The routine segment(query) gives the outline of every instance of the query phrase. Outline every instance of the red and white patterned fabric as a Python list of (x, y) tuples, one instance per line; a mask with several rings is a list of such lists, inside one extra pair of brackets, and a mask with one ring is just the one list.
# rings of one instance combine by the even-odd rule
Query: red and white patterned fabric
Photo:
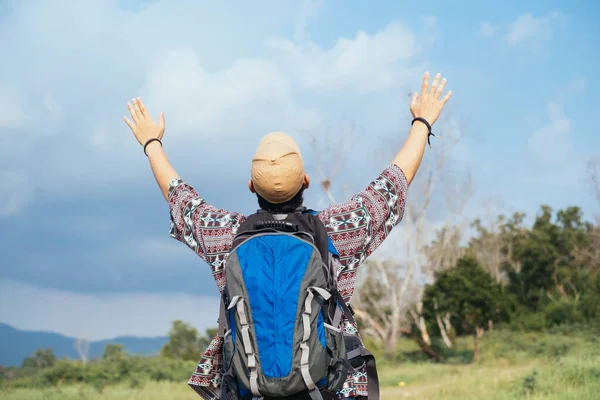
[[(357, 268), (384, 240), (403, 217), (408, 184), (405, 175), (399, 167), (393, 164), (388, 167), (362, 191), (357, 194), (350, 200), (330, 207), (320, 212), (318, 216), (327, 228), (330, 237), (339, 254), (342, 267), (338, 277), (338, 289), (348, 303), (354, 292)], [(222, 292), (225, 284), (224, 264), (231, 249), (234, 236), (246, 217), (242, 214), (216, 208), (209, 204), (189, 185), (178, 178), (169, 183), (169, 201), (171, 220), (170, 236), (184, 243), (210, 265), (218, 289)], [(205, 351), (188, 383), (203, 399), (218, 399), (220, 394), (222, 337), (216, 336)], [(367, 397), (367, 383), (366, 371), (362, 370), (350, 375), (339, 394), (338, 399)], [(358, 328), (347, 321), (345, 331), (358, 335)]]

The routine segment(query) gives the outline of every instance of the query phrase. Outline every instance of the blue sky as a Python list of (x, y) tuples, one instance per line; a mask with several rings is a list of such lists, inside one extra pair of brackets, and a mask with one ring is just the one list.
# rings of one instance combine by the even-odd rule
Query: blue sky
[[(586, 180), (586, 163), (600, 153), (596, 123), (600, 29), (594, 18), (600, 6), (591, 1), (474, 2), (408, 2), (402, 1), (358, 2), (293, 0), (221, 3), (195, 0), (62, 2), (5, 0), (0, 7), (0, 48), (4, 49), (0, 80), (0, 320), (23, 329), (44, 329), (98, 340), (126, 333), (150, 336), (167, 333), (171, 319), (182, 318), (203, 329), (216, 321), (216, 291), (207, 266), (185, 247), (168, 237), (168, 210), (154, 182), (143, 153), (121, 119), (131, 96), (143, 96), (153, 113), (166, 113), (165, 150), (179, 173), (213, 204), (250, 213), (257, 206), (246, 188), (250, 158), (261, 135), (278, 129), (294, 134), (304, 149), (309, 173), (317, 174), (309, 138), (336, 145), (325, 153), (326, 168), (345, 160), (335, 188), (339, 198), (360, 189), (389, 161), (405, 139), (409, 124), (408, 93), (418, 89), (423, 71), (444, 73), (454, 94), (445, 112), (448, 127), (461, 127), (462, 141), (451, 149), (452, 168), (461, 173), (444, 178), (450, 184), (467, 171), (473, 176), (474, 193), (465, 214), (479, 216), (490, 198), (503, 213), (519, 210), (534, 216), (542, 202), (557, 208), (580, 204), (589, 219), (600, 211)], [(307, 200), (321, 208), (325, 201), (318, 189), (313, 189)], [(425, 151), (426, 165), (439, 156), (437, 149)], [(362, 137), (346, 138), (351, 131), (364, 133)]]

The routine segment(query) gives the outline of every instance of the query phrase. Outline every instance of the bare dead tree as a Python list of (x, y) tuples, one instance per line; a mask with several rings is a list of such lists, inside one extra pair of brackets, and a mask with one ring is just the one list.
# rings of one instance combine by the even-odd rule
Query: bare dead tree
[[(410, 261), (412, 265), (411, 270), (417, 269), (424, 278), (424, 283), (433, 282), (436, 272), (454, 266), (456, 262), (462, 255), (462, 250), (459, 245), (461, 234), (468, 225), (464, 217), (464, 210), (473, 193), (473, 183), (469, 172), (458, 178), (449, 167), (449, 153), (462, 139), (463, 126), (449, 127), (443, 122), (438, 129), (444, 141), (441, 145), (434, 163), (430, 165), (427, 171), (428, 177), (420, 194), (420, 203), (411, 203), (407, 205), (407, 214), (409, 218), (404, 221), (406, 229), (401, 229), (403, 237), (407, 230), (412, 230), (414, 239), (406, 241), (406, 245), (413, 247), (409, 254), (414, 255)], [(444, 195), (446, 216), (434, 229), (437, 233), (437, 238), (431, 239), (431, 229), (427, 229), (426, 225), (433, 193), (437, 184)], [(410, 313), (424, 343), (431, 346), (431, 341), (423, 312), (422, 294), (425, 284), (421, 284), (415, 300), (415, 304)], [(440, 323), (439, 327), (443, 336), (449, 336), (446, 326)], [(449, 315), (439, 316), (441, 320), (449, 321)]]
[(78, 353), (81, 360), (83, 364), (87, 363), (88, 359), (90, 344), (89, 340), (82, 338), (76, 338), (74, 342), (74, 347)]
[(333, 193), (331, 184), (342, 170), (347, 159), (339, 154), (347, 154), (354, 144), (357, 138), (364, 134), (364, 129), (355, 123), (346, 120), (344, 123), (337, 127), (335, 132), (333, 126), (323, 126), (318, 129), (319, 135), (313, 134), (311, 143), (315, 157), (315, 162), (320, 185), (330, 203), (337, 203), (336, 198)]
[(397, 275), (390, 273), (393, 269), (388, 265), (394, 261), (379, 259), (367, 262), (367, 267), (369, 271), (369, 276), (355, 296), (356, 311), (359, 319), (365, 323), (365, 334), (369, 335), (378, 340), (383, 344), (385, 352), (390, 356), (396, 347), (397, 339), (401, 333), (410, 333), (410, 326), (402, 312), (402, 308), (395, 307), (399, 299), (404, 298), (407, 287), (404, 280), (398, 279)]
[(436, 299), (434, 302), (434, 309), (436, 318), (436, 322), (440, 331), (441, 336), (444, 343), (448, 348), (453, 348), (454, 344), (449, 335), (453, 328), (452, 327), (450, 319), (451, 316), (450, 313), (444, 313), (442, 317), (438, 311), (438, 305)]
[(493, 201), (490, 200), (487, 205), (486, 216), (485, 220), (478, 219), (472, 224), (477, 232), (477, 236), (472, 238), (470, 242), (470, 247), (475, 257), (483, 268), (487, 270), (497, 283), (504, 284), (508, 281), (504, 266), (511, 261), (512, 252), (506, 251), (512, 248), (512, 237), (505, 232), (505, 226), (506, 221), (503, 215), (499, 214)]
[[(600, 274), (600, 215), (596, 215), (596, 224), (590, 227), (589, 235), (591, 242), (589, 246), (579, 246), (574, 249), (572, 254), (576, 265), (584, 265), (592, 270), (594, 274)], [(591, 188), (600, 206), (600, 155), (588, 161), (588, 177)]]
[[(600, 274), (600, 215), (596, 215), (596, 224), (590, 227), (589, 235), (591, 242), (589, 246), (578, 246), (573, 250), (572, 255), (574, 257), (575, 265), (584, 265), (592, 270), (594, 274)], [(592, 191), (600, 206), (600, 156), (597, 156), (588, 162), (588, 178)]]
[(592, 186), (592, 189), (599, 203), (600, 203), (600, 156), (594, 158), (588, 162), (588, 173), (590, 182)]
[[(472, 224), (478, 234), (471, 238), (469, 245), (470, 250), (479, 263), (492, 277), (496, 283), (503, 285), (508, 284), (508, 276), (505, 267), (510, 265), (516, 272), (520, 271), (521, 264), (519, 260), (515, 260), (514, 255), (515, 235), (521, 234), (520, 217), (517, 213), (511, 222), (510, 226), (507, 226), (507, 221), (503, 215), (499, 214), (493, 201), (490, 200), (487, 205), (486, 220), (478, 219)], [(488, 330), (493, 331), (494, 320), (488, 320)], [(484, 332), (483, 328), (479, 328), (478, 335), (482, 336)]]
[[(460, 141), (462, 127), (447, 127), (440, 121), (437, 131), (443, 138), (443, 142), (436, 142), (435, 155), (420, 168), (419, 175), (427, 177), (415, 179), (411, 185), (409, 200), (405, 208), (404, 220), (396, 230), (400, 232), (387, 240), (400, 256), (396, 257), (385, 256), (370, 260), (365, 267), (367, 277), (362, 283), (353, 300), (357, 315), (365, 323), (364, 332), (383, 342), (386, 352), (395, 352), (397, 342), (402, 333), (409, 335), (433, 358), (440, 358), (431, 348), (431, 341), (423, 313), (422, 293), (426, 283), (433, 281), (435, 271), (449, 265), (454, 265), (461, 253), (457, 250), (463, 223), (456, 223), (462, 216), (464, 208), (472, 193), (472, 183), (469, 176), (458, 184), (447, 167), (450, 150)], [(330, 201), (335, 203), (335, 197), (332, 193), (332, 181), (340, 169), (323, 167), (323, 160), (327, 159), (319, 149), (319, 138), (313, 141), (322, 189)], [(432, 225), (427, 217), (433, 200), (437, 206), (445, 207), (433, 195), (436, 190), (445, 193), (446, 218), (439, 223)], [(437, 230), (442, 232), (438, 241), (431, 245), (432, 235)], [(442, 322), (450, 326), (449, 316), (439, 316)], [(445, 185), (439, 183), (444, 180), (453, 184)], [(448, 328), (441, 327), (446, 335)]]
[[(574, 249), (571, 256), (574, 258), (574, 264), (577, 265), (584, 266), (592, 271), (595, 277), (600, 273), (600, 225), (595, 225), (590, 227), (589, 234), (591, 244), (584, 246), (579, 246)], [(571, 290), (576, 292), (572, 283), (569, 282)]]

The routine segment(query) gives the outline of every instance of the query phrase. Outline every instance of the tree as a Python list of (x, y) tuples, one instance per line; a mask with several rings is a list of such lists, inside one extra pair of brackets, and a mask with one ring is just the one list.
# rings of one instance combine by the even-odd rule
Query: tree
[(383, 346), (384, 353), (389, 359), (395, 354), (398, 337), (402, 334), (410, 335), (410, 324), (406, 324), (406, 308), (393, 307), (399, 297), (404, 297), (404, 292), (408, 289), (402, 283), (408, 282), (389, 272), (392, 268), (385, 264), (393, 261), (387, 260), (375, 260), (367, 262), (368, 276), (361, 286), (357, 294), (358, 301), (356, 311), (359, 321), (364, 328), (363, 333), (381, 342)]
[[(460, 238), (466, 222), (463, 217), (463, 211), (472, 194), (472, 182), (468, 172), (462, 176), (453, 169), (449, 157), (452, 147), (459, 142), (462, 129), (442, 124), (437, 129), (445, 140), (438, 145), (437, 152), (433, 158), (425, 161), (419, 171), (420, 178), (416, 177), (411, 186), (411, 195), (407, 203), (403, 222), (397, 228), (395, 247), (402, 251), (401, 258), (386, 263), (387, 279), (383, 279), (383, 272), (373, 276), (381, 277), (387, 291), (397, 294), (388, 298), (389, 306), (396, 310), (395, 317), (390, 320), (392, 327), (406, 325), (411, 336), (425, 353), (436, 360), (441, 358), (433, 349), (424, 314), (422, 298), (425, 283), (433, 281), (435, 272), (452, 267), (461, 255)], [(440, 322), (438, 326), (444, 337), (448, 338), (448, 333), (443, 321), (448, 321), (447, 316), (440, 316)], [(391, 338), (388, 345), (395, 347), (399, 334), (390, 329)], [(443, 212), (437, 215), (436, 230), (431, 227), (432, 210)], [(364, 293), (359, 292), (359, 307)], [(445, 343), (451, 347), (449, 338)], [(446, 200), (440, 204), (438, 198)], [(446, 211), (443, 219), (439, 215)]]
[[(586, 282), (585, 293), (583, 293), (581, 301), (581, 307), (585, 316), (589, 319), (600, 318), (600, 215), (596, 215), (596, 225), (589, 225), (589, 246), (579, 244), (574, 250), (573, 255), (576, 264), (589, 267), (583, 273), (582, 280)], [(590, 161), (588, 165), (589, 178), (594, 193), (600, 206), (600, 155)]]
[(510, 290), (520, 298), (520, 302), (532, 311), (540, 311), (549, 300), (553, 302), (559, 299), (578, 298), (581, 290), (581, 271), (589, 267), (578, 264), (575, 254), (586, 249), (590, 249), (592, 225), (583, 221), (581, 209), (577, 207), (571, 207), (557, 212), (554, 219), (552, 210), (549, 206), (543, 205), (531, 229), (516, 238), (513, 257), (519, 260), (519, 270), (514, 270), (509, 273)]
[(501, 214), (495, 220), (491, 218), (485, 226), (481, 219), (476, 219), (473, 223), (473, 227), (477, 231), (477, 236), (472, 237), (470, 241), (469, 246), (475, 257), (486, 271), (490, 274), (497, 283), (504, 283), (508, 280), (504, 268), (507, 261), (506, 241), (510, 239), (503, 235), (502, 228), (506, 218)]
[(53, 349), (48, 348), (46, 349), (37, 349), (32, 356), (30, 356), (24, 359), (22, 365), (23, 368), (28, 368), (43, 369), (51, 367), (56, 363), (57, 359)]
[[(455, 266), (457, 262), (464, 254), (465, 249), (460, 245), (462, 228), (458, 226), (444, 226), (436, 233), (436, 237), (429, 245), (425, 246), (424, 251), (429, 264), (428, 273), (428, 278), (433, 279), (432, 276), (435, 272), (443, 271)], [(437, 306), (437, 302), (434, 302), (434, 307), (433, 312), (438, 329), (445, 345), (451, 349), (454, 345), (450, 335), (453, 335), (451, 322), (449, 313), (441, 313)], [(423, 309), (423, 303), (419, 302), (417, 310), (411, 310), (414, 320), (420, 322), (421, 326), (426, 327)]]
[(588, 240), (576, 244), (572, 250), (573, 264), (585, 269), (589, 275), (587, 278), (593, 279), (600, 274), (600, 225), (589, 225), (587, 228), (587, 233)]
[(89, 340), (88, 340), (84, 338), (77, 338), (74, 342), (74, 347), (78, 353), (83, 364), (86, 364), (88, 359), (89, 350), (90, 344)]
[[(416, 178), (411, 184), (409, 201), (406, 206), (403, 222), (394, 230), (400, 231), (386, 241), (396, 249), (397, 257), (374, 257), (362, 268), (367, 278), (357, 289), (353, 301), (358, 318), (364, 327), (364, 332), (381, 341), (387, 354), (394, 354), (400, 334), (407, 334), (417, 341), (422, 350), (432, 358), (441, 359), (431, 346), (431, 342), (423, 312), (422, 296), (425, 282), (432, 281), (434, 272), (447, 265), (453, 265), (460, 255), (456, 245), (462, 229), (462, 212), (472, 193), (472, 183), (468, 173), (457, 173), (448, 162), (452, 147), (460, 141), (462, 126), (454, 126), (441, 121), (436, 125), (438, 133), (444, 138), (434, 149), (435, 154), (424, 161), (418, 173), (421, 178)], [(336, 159), (337, 165), (326, 169), (322, 160), (331, 161), (328, 156), (319, 152), (319, 141), (315, 138), (314, 145), (322, 190), (331, 202), (336, 202), (332, 184), (342, 162)], [(432, 205), (438, 210), (444, 207), (444, 199), (446, 211), (445, 219), (437, 225), (447, 229), (440, 230), (437, 241), (431, 242), (433, 231), (429, 218)], [(384, 143), (386, 148), (377, 154), (378, 160), (390, 147), (397, 148), (397, 144)], [(379, 293), (385, 293), (385, 297), (379, 297)], [(442, 197), (442, 204), (437, 203)]]
[[(507, 285), (509, 281), (509, 274), (519, 273), (521, 270), (520, 260), (514, 258), (514, 254), (515, 244), (519, 238), (523, 237), (524, 233), (528, 231), (523, 225), (524, 214), (515, 212), (509, 220), (503, 215), (494, 215), (493, 203), (488, 203), (488, 209), (487, 219), (484, 223), (483, 219), (478, 218), (473, 222), (472, 226), (475, 230), (476, 234), (470, 238), (468, 249), (472, 255), (476, 258), (480, 265), (491, 275), (495, 282), (503, 286)], [(493, 328), (494, 320), (488, 321), (488, 328), (491, 332)]]
[(165, 344), (161, 350), (161, 355), (165, 357), (190, 361), (197, 361), (200, 357), (204, 349), (209, 345), (211, 338), (216, 335), (217, 329), (207, 329), (205, 336), (200, 336), (197, 329), (180, 320), (175, 320), (169, 334), (169, 342)]
[(474, 342), (474, 360), (479, 362), (480, 356), (479, 339), (481, 330), (489, 320), (493, 319), (498, 313), (500, 302), (500, 286), (494, 282), (491, 276), (483, 269), (472, 255), (468, 255), (458, 260), (455, 268), (436, 273), (435, 284), (427, 286), (424, 296), (424, 301), (428, 310), (437, 308), (438, 312), (447, 313), (456, 318), (464, 329), (472, 334)]
[(106, 344), (102, 358), (103, 360), (112, 361), (118, 361), (122, 360), (126, 358), (126, 354), (124, 350), (124, 346), (121, 344)]

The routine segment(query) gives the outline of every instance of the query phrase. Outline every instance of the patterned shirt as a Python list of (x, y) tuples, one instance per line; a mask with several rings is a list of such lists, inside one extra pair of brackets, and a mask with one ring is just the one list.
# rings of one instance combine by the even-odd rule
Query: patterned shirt
[[(349, 302), (354, 292), (357, 269), (364, 261), (384, 240), (393, 228), (403, 217), (408, 184), (403, 171), (393, 163), (385, 169), (368, 187), (354, 196), (348, 201), (329, 207), (318, 214), (319, 219), (325, 224), (329, 236), (340, 256), (341, 268), (338, 277), (338, 289), (345, 301)], [(212, 207), (190, 186), (177, 177), (169, 185), (169, 202), (171, 221), (170, 236), (187, 245), (210, 266), (219, 291), (222, 292), (226, 281), (224, 266), (238, 228), (246, 219), (242, 214)], [(223, 339), (217, 335), (212, 341), (201, 358), (188, 383), (203, 399), (218, 399), (220, 392)], [(350, 374), (338, 395), (339, 399), (367, 396), (367, 372), (363, 369)], [(345, 332), (359, 335), (357, 327), (345, 320)]]

